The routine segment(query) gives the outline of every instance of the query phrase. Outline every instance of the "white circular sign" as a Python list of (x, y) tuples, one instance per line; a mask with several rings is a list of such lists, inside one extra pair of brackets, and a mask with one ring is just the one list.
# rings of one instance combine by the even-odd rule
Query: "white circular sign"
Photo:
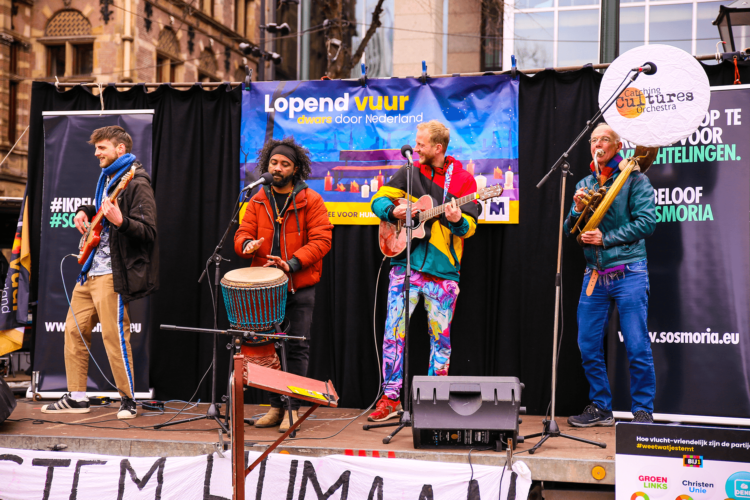
[(680, 49), (665, 45), (646, 45), (629, 50), (616, 59), (605, 72), (599, 91), (599, 104), (602, 108), (616, 91), (630, 70), (648, 63), (655, 65), (655, 74), (640, 74), (604, 114), (605, 121), (623, 138), (638, 145), (649, 147), (667, 146), (687, 137), (696, 130), (707, 112), (710, 100), (710, 86), (704, 70), (694, 57)]

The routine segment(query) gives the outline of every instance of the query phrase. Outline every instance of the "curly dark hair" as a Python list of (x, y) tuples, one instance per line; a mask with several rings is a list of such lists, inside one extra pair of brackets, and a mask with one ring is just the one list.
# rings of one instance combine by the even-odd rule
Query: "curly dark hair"
[(271, 158), (271, 153), (275, 147), (282, 144), (291, 147), (296, 151), (297, 157), (297, 161), (296, 166), (299, 168), (292, 178), (295, 185), (298, 181), (307, 179), (311, 173), (311, 162), (309, 156), (309, 150), (295, 142), (293, 135), (280, 140), (274, 139), (269, 140), (258, 152), (257, 165), (256, 169), (259, 175), (268, 172), (269, 163)]

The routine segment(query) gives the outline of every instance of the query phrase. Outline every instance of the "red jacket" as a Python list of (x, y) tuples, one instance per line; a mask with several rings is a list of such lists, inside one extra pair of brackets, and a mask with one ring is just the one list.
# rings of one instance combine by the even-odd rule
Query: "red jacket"
[[(280, 238), (281, 258), (288, 261), (295, 257), (302, 266), (299, 271), (291, 273), (288, 288), (292, 293), (297, 289), (312, 286), (320, 281), (322, 270), (322, 260), (331, 248), (332, 232), (333, 225), (330, 223), (325, 205), (321, 196), (302, 182), (296, 185), (294, 191), (294, 200), (284, 212)], [(235, 252), (241, 257), (252, 259), (251, 266), (262, 266), (268, 261), (266, 256), (271, 253), (274, 235), (273, 211), (265, 188), (260, 190), (248, 203), (239, 228), (235, 234), (234, 243)], [(266, 238), (260, 248), (251, 254), (243, 254), (243, 245), (248, 240), (256, 240), (262, 237)]]

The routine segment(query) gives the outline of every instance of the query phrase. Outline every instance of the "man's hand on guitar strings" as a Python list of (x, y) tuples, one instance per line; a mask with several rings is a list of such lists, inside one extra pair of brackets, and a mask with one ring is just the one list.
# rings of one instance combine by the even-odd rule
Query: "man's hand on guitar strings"
[(462, 213), (461, 207), (457, 206), (455, 197), (450, 203), (446, 204), (445, 213), (447, 220), (453, 223), (457, 223), (461, 219)]
[(109, 198), (105, 198), (102, 202), (101, 209), (104, 215), (110, 223), (118, 227), (123, 223), (123, 217), (119, 207), (117, 199), (113, 205)]
[[(401, 220), (405, 220), (406, 216), (407, 204), (403, 203), (405, 204), (396, 205), (392, 213), (394, 217)], [(415, 218), (420, 211), (413, 203), (412, 208), (412, 218)]]
[(88, 227), (89, 226), (88, 217), (84, 211), (79, 211), (74, 218), (74, 224), (81, 234), (84, 234)]

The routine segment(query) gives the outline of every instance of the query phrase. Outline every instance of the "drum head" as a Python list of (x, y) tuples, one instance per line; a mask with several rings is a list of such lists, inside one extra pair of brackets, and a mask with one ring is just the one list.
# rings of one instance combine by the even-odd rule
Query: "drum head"
[(222, 282), (226, 284), (234, 284), (240, 286), (258, 286), (271, 285), (285, 282), (288, 280), (284, 272), (279, 269), (270, 267), (266, 268), (260, 267), (250, 267), (233, 270), (224, 275)]

